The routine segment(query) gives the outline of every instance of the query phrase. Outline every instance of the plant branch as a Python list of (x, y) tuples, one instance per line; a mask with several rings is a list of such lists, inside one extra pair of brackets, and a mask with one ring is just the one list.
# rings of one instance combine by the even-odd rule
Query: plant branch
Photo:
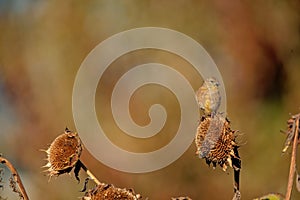
[(82, 168), (90, 178), (91, 179), (98, 185), (101, 185), (102, 184), (92, 173), (81, 161), (82, 160), (78, 160), (78, 161), (80, 164)]
[(8, 160), (3, 157), (0, 156), (0, 163), (6, 165), (11, 172), (14, 180), (17, 184), (20, 190), (20, 192), (22, 196), (24, 199), (25, 200), (29, 200), (28, 196), (22, 182), (20, 177), (17, 171), (14, 167)]
[(294, 131), (294, 137), (292, 149), (291, 162), (290, 166), (289, 177), (288, 181), (287, 190), (285, 198), (285, 200), (290, 200), (291, 196), (292, 189), (293, 185), (294, 178), (296, 167), (296, 161), (297, 149), (298, 141), (299, 127), (299, 123), (300, 115), (295, 115), (297, 116), (293, 116), (293, 117), (295, 121), (294, 126), (295, 124)]

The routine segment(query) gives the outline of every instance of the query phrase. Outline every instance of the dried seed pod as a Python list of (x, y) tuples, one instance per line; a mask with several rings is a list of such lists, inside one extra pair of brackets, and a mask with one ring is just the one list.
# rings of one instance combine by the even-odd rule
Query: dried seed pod
[(46, 151), (47, 155), (47, 159), (48, 163), (43, 167), (48, 167), (47, 171), (49, 172), (49, 176), (59, 175), (61, 174), (68, 173), (74, 168), (76, 164), (79, 160), (83, 147), (80, 139), (77, 133), (73, 132), (72, 132), (66, 128), (64, 133), (60, 135), (51, 143), (50, 147)]
[(228, 166), (232, 167), (236, 170), (239, 170), (240, 166), (240, 162), (239, 157), (237, 150), (238, 146), (235, 141), (236, 137), (236, 131), (231, 130), (229, 120), (225, 118), (220, 114), (217, 114), (213, 116), (202, 116), (200, 123), (197, 129), (195, 140), (197, 150), (196, 154), (201, 158), (205, 158), (207, 164), (210, 165), (211, 162), (215, 168), (218, 163), (222, 167), (225, 172)]
[(110, 184), (101, 184), (92, 189), (87, 192), (86, 193), (84, 197), (82, 197), (82, 200), (137, 200), (142, 198), (140, 194), (135, 194), (135, 192), (131, 189), (125, 189), (117, 188)]

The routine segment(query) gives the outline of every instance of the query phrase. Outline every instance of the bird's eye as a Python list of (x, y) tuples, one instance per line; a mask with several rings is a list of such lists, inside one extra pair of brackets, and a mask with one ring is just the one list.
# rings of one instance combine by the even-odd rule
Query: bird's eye
[(218, 81), (216, 80), (212, 80), (210, 81), (213, 85), (218, 86), (220, 85)]

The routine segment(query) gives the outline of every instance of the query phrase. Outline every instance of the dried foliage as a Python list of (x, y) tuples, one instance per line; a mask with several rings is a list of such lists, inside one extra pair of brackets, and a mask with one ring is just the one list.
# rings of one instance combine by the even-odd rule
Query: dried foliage
[(79, 173), (82, 168), (87, 174), (89, 178), (86, 178), (82, 192), (86, 191), (88, 181), (93, 180), (97, 184), (95, 188), (88, 191), (82, 199), (86, 200), (90, 200), (95, 199), (95, 200), (102, 199), (126, 199), (131, 200), (140, 199), (142, 195), (135, 194), (133, 190), (129, 189), (123, 189), (117, 188), (110, 184), (101, 183), (88, 169), (80, 160), (80, 158), (83, 148), (81, 141), (77, 133), (73, 132), (66, 128), (64, 133), (60, 135), (51, 143), (50, 147), (46, 150), (48, 163), (43, 167), (48, 167), (49, 176), (58, 176), (62, 174), (71, 172), (74, 169), (75, 178), (79, 181)]
[[(214, 168), (218, 163), (222, 167), (225, 172), (228, 166), (230, 166), (236, 170), (240, 170), (239, 156), (237, 152), (238, 146), (236, 142), (236, 131), (231, 130), (229, 120), (223, 117), (219, 113), (213, 117), (209, 116), (202, 116), (199, 126), (198, 125), (195, 141), (197, 149), (196, 153), (200, 158), (204, 158), (209, 166), (212, 162)], [(238, 163), (232, 161), (235, 159), (234, 161), (238, 161)]]
[(204, 159), (209, 166), (212, 163), (214, 169), (219, 164), (225, 172), (227, 170), (228, 166), (234, 169), (234, 200), (239, 200), (241, 196), (239, 189), (239, 184), (241, 164), (241, 160), (239, 156), (238, 149), (239, 147), (236, 141), (237, 131), (231, 129), (230, 122), (227, 117), (223, 117), (223, 114), (218, 112), (219, 107), (221, 103), (221, 98), (219, 88), (219, 82), (213, 77), (206, 79), (202, 85), (196, 93), (196, 99), (198, 103), (199, 107), (204, 113), (201, 118), (197, 130), (195, 138), (195, 142), (197, 150), (195, 154)]
[(291, 198), (292, 189), (293, 187), (294, 177), (296, 174), (296, 180), (295, 178), (296, 184), (296, 188), (299, 192), (300, 190), (300, 177), (296, 169), (297, 168), (296, 164), (297, 152), (297, 148), (300, 141), (299, 137), (300, 133), (300, 113), (289, 117), (291, 118), (287, 120), (287, 130), (285, 131), (280, 131), (286, 134), (286, 139), (283, 150), (281, 151), (284, 153), (287, 151), (290, 146), (292, 146), (292, 151), (290, 165), (290, 166), (287, 189), (285, 196), (281, 194), (269, 194), (262, 197), (256, 198), (253, 200), (264, 200), (268, 199), (273, 200), (283, 200), (281, 199), (290, 200)]
[[(90, 177), (86, 178), (82, 192), (87, 191), (87, 184), (89, 180), (93, 180), (97, 184), (94, 189), (89, 189), (81, 199), (84, 200), (100, 200), (104, 199), (111, 200), (137, 200), (142, 198), (141, 194), (136, 194), (133, 189), (119, 188), (111, 184), (102, 183), (96, 179), (92, 173), (88, 169), (80, 160), (80, 156), (83, 149), (83, 146), (77, 133), (71, 131), (66, 128), (65, 132), (59, 136), (54, 140), (46, 151), (47, 155), (47, 164), (49, 176), (59, 175), (65, 173), (69, 173), (73, 168), (76, 179), (79, 181), (79, 173), (82, 168)], [(234, 179), (235, 183), (233, 200), (241, 200), (241, 195), (239, 188), (239, 180), (241, 165), (241, 160), (238, 151), (239, 146), (236, 141), (237, 135), (237, 131), (232, 130), (230, 126), (230, 121), (219, 113), (203, 115), (200, 120), (195, 139), (195, 143), (197, 148), (196, 154), (205, 160), (208, 165), (212, 164), (214, 168), (219, 164), (225, 172), (230, 166), (234, 171)], [(296, 175), (296, 187), (299, 192), (300, 188), (300, 177), (296, 169), (296, 151), (299, 143), (300, 121), (300, 114), (292, 116), (287, 122), (287, 136), (283, 152), (286, 152), (289, 146), (292, 146), (291, 164), (287, 191), (285, 199), (290, 200), (295, 173)], [(11, 187), (14, 192), (18, 193), (20, 198), (28, 200), (27, 195), (17, 172), (9, 161), (0, 156), (1, 164), (6, 164), (13, 174), (9, 181)], [(270, 199), (279, 200), (283, 199), (283, 195), (271, 193), (265, 196), (254, 199), (257, 200), (263, 200)], [(188, 197), (173, 197), (172, 200), (192, 200)], [(2, 181), (2, 170), (0, 167), (0, 184)]]
[(286, 195), (284, 199), (289, 200), (291, 197), (294, 179), (294, 175), (297, 174), (296, 179), (296, 187), (299, 191), (299, 179), (296, 168), (297, 148), (299, 143), (300, 127), (300, 112), (299, 114), (293, 115), (287, 122), (287, 131), (285, 132), (287, 136), (283, 152), (286, 152), (289, 146), (292, 146), (292, 150), (290, 167), (289, 176)]
[(200, 158), (204, 158), (209, 166), (212, 162), (213, 167), (215, 168), (217, 164), (221, 166), (225, 172), (228, 166), (234, 169), (234, 195), (233, 199), (237, 200), (241, 198), (241, 195), (239, 189), (239, 185), (241, 164), (241, 160), (238, 151), (239, 146), (236, 141), (237, 131), (232, 130), (230, 127), (230, 121), (226, 118), (224, 118), (221, 114), (217, 114), (213, 116), (208, 115), (208, 116), (203, 115), (198, 126), (196, 135), (195, 140), (196, 147), (197, 149), (196, 153)]
[[(48, 167), (47, 171), (49, 172), (49, 176), (51, 177), (55, 175), (58, 176), (65, 173), (69, 173), (74, 168), (76, 168), (76, 164), (78, 163), (82, 150), (83, 149), (81, 141), (77, 133), (73, 132), (72, 132), (66, 128), (64, 133), (60, 135), (51, 143), (50, 147), (46, 151), (47, 155), (47, 159), (48, 163), (43, 167)], [(75, 173), (76, 175), (76, 179), (78, 179), (78, 170), (76, 170)]]
[(131, 189), (124, 189), (118, 188), (110, 184), (101, 184), (92, 189), (87, 192), (86, 193), (84, 197), (82, 197), (82, 200), (137, 200), (142, 198), (140, 194), (135, 194), (135, 192)]
[(287, 121), (287, 130), (282, 132), (286, 134), (286, 140), (282, 152), (285, 153), (289, 147), (290, 147), (293, 142), (296, 132), (296, 128), (298, 131), (298, 139), (296, 140), (299, 140), (300, 135), (299, 133), (300, 127), (296, 125), (299, 120), (299, 116), (300, 114), (296, 114), (298, 115), (294, 115), (288, 120)]
[(9, 180), (10, 186), (12, 188), (13, 192), (15, 192), (19, 195), (20, 199), (29, 200), (28, 196), (22, 182), (20, 177), (17, 171), (14, 167), (10, 161), (5, 158), (1, 156), (0, 157), (0, 163), (7, 166), (7, 167), (10, 171), (12, 176), (11, 177)]
[(13, 192), (17, 193), (18, 194), (20, 199), (24, 199), (24, 197), (20, 190), (18, 189), (17, 184), (13, 176), (11, 177), (10, 177), (9, 181), (9, 185)]

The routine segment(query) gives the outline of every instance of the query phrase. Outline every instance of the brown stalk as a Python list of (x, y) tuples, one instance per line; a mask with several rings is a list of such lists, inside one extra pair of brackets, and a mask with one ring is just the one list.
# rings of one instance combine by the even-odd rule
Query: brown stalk
[(299, 127), (299, 123), (300, 115), (295, 115), (297, 116), (293, 116), (293, 117), (295, 120), (294, 138), (292, 147), (291, 164), (290, 163), (289, 177), (288, 181), (287, 190), (285, 198), (285, 200), (290, 200), (292, 191), (293, 184), (295, 172), (296, 170), (296, 163), (297, 149), (298, 141)]
[(28, 196), (22, 182), (20, 177), (17, 171), (14, 167), (8, 160), (3, 157), (0, 156), (0, 163), (6, 165), (11, 172), (14, 180), (17, 184), (19, 188), (21, 194), (24, 199), (25, 200), (29, 200)]
[(79, 159), (78, 162), (79, 163), (81, 167), (86, 173), (90, 178), (91, 179), (98, 185), (101, 185), (102, 184), (92, 173)]

